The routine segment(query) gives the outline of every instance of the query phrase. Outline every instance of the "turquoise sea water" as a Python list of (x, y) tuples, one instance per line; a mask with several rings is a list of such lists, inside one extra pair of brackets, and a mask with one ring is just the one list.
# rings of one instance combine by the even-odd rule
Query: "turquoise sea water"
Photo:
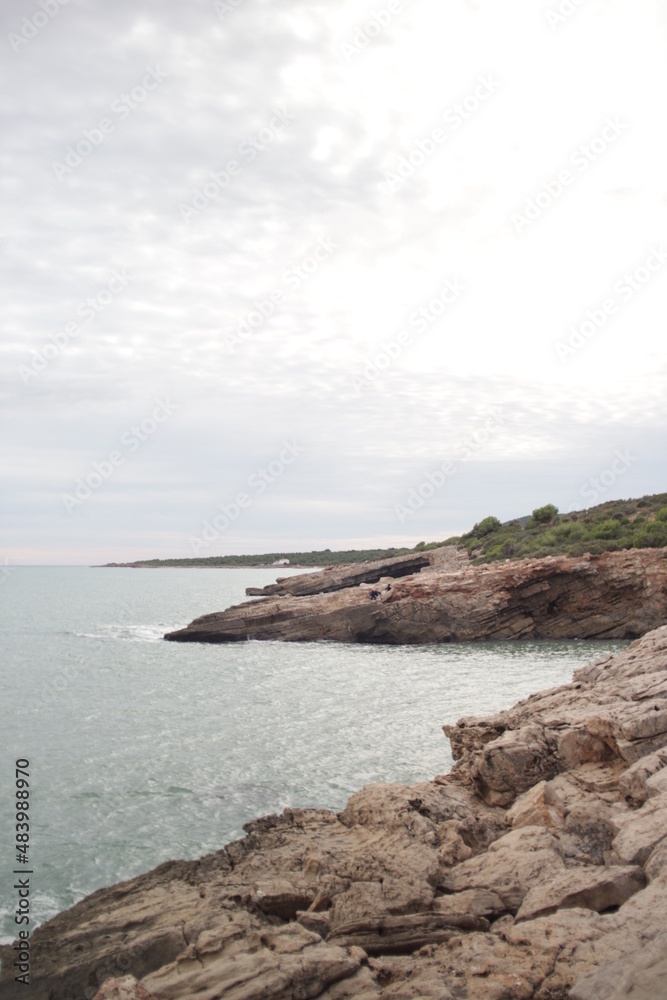
[(196, 617), (243, 601), (245, 588), (274, 581), (275, 570), (144, 570), (87, 568), (14, 568), (0, 586), (2, 626), (0, 804), (0, 941), (14, 938), (14, 761), (30, 759), (32, 928), (97, 888), (143, 872), (170, 858), (195, 858), (243, 835), (242, 823), (290, 805), (341, 808), (350, 794), (368, 782), (424, 780), (450, 769), (452, 761), (441, 726), (467, 714), (483, 714), (509, 706), (533, 691), (569, 682), (574, 668), (625, 642), (489, 643), (432, 647), (387, 647), (328, 644), (242, 643), (222, 646), (166, 643), (160, 637)]

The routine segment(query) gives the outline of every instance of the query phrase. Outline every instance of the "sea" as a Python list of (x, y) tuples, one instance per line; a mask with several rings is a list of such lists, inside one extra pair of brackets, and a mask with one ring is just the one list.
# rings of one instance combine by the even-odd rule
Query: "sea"
[[(276, 569), (152, 569), (65, 567), (5, 567), (0, 584), (2, 647), (0, 725), (0, 941), (15, 939), (16, 870), (31, 871), (30, 930), (96, 889), (145, 872), (168, 859), (194, 859), (243, 836), (244, 822), (291, 807), (342, 808), (352, 793), (370, 782), (415, 782), (448, 772), (452, 765), (449, 743), (440, 727), (463, 716), (495, 712), (536, 691), (570, 682), (574, 669), (628, 643), (607, 641), (565, 642), (531, 641), (395, 647), (329, 643), (248, 642), (223, 645), (166, 643), (161, 637), (197, 617), (245, 601), (245, 588), (274, 582)], [(27, 773), (29, 868), (17, 854), (15, 805), (17, 759)], [(282, 577), (297, 571), (280, 569)]]

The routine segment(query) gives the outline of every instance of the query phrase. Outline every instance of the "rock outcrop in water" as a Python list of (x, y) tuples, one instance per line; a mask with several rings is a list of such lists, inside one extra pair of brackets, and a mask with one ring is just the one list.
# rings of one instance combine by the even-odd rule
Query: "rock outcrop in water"
[[(632, 550), (579, 557), (558, 556), (472, 566), (458, 549), (444, 548), (432, 552), (429, 566), (407, 576), (390, 577), (392, 563), (377, 583), (381, 599), (370, 601), (368, 583), (356, 583), (362, 568), (354, 566), (346, 587), (339, 586), (346, 579), (338, 573), (336, 590), (331, 584), (331, 574), (311, 574), (281, 582), (279, 594), (195, 619), (188, 627), (165, 635), (167, 640), (216, 643), (250, 639), (291, 641), (324, 640), (344, 642), (409, 644), (496, 639), (635, 638), (667, 621), (667, 549)], [(383, 571), (375, 563), (373, 576)]]
[[(372, 785), (354, 794), (342, 812), (289, 809), (246, 825), (247, 837), (197, 861), (169, 862), (140, 877), (96, 892), (35, 931), (31, 946), (31, 1000), (77, 1000), (97, 994), (97, 1000), (295, 1000), (565, 1000), (659, 1000), (667, 991), (667, 628), (652, 631), (615, 657), (607, 656), (576, 672), (572, 683), (534, 696), (489, 718), (466, 718), (447, 728), (456, 761), (452, 774), (410, 786)], [(4, 948), (0, 991), (5, 1000), (27, 996), (25, 987), (13, 981), (11, 948)]]

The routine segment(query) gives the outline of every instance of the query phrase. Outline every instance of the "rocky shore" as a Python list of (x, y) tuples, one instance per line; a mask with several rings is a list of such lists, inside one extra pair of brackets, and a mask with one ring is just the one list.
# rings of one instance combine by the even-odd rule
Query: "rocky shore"
[[(498, 639), (635, 638), (667, 621), (667, 549), (636, 549), (579, 557), (557, 556), (471, 566), (465, 553), (453, 547), (442, 548), (393, 560), (330, 569), (291, 578), (253, 592), (263, 598), (195, 619), (187, 627), (164, 635), (168, 641), (217, 643), (249, 640), (313, 641), (320, 640), (385, 644), (411, 644)], [(379, 590), (379, 599), (371, 600), (371, 589)]]
[[(171, 861), (138, 878), (98, 891), (38, 929), (31, 940), (32, 1000), (187, 1000), (308, 1000), (565, 1000), (659, 1000), (667, 991), (667, 628), (652, 630), (615, 657), (607, 656), (576, 672), (572, 683), (533, 696), (490, 718), (467, 718), (445, 727), (456, 761), (452, 774), (410, 786), (372, 784), (352, 796), (343, 812), (290, 809), (246, 825), (247, 837), (197, 861)], [(24, 986), (13, 981), (11, 947), (2, 948), (1, 995), (7, 1000), (28, 995)]]

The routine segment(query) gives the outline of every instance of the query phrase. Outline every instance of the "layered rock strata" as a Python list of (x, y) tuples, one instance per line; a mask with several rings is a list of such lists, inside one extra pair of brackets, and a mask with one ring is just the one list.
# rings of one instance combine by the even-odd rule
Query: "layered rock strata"
[[(366, 561), (362, 563), (331, 566), (315, 572), (300, 574), (285, 578), (277, 578), (277, 583), (260, 588), (248, 587), (245, 592), (249, 596), (304, 596), (321, 593), (328, 593), (363, 584), (376, 584), (384, 577), (395, 579), (416, 573), (431, 565), (430, 552), (419, 552), (382, 560)], [(452, 547), (445, 550), (449, 562), (455, 563), (467, 562), (467, 556), (463, 550)]]
[[(169, 862), (138, 878), (98, 891), (38, 929), (31, 942), (31, 1000), (77, 1000), (97, 994), (97, 1000), (308, 1000), (622, 1000), (655, 1000), (666, 995), (667, 931), (667, 625), (576, 672), (572, 683), (533, 696), (489, 718), (466, 718), (446, 728), (457, 761), (452, 774), (410, 786), (372, 785), (353, 795), (343, 812), (289, 809), (246, 825), (247, 837), (199, 860)], [(5, 1000), (26, 996), (25, 987), (12, 981), (12, 948), (4, 948), (0, 992)]]
[(577, 557), (559, 556), (471, 566), (452, 548), (433, 551), (430, 564), (417, 573), (398, 578), (383, 575), (376, 583), (381, 598), (371, 601), (367, 582), (316, 594), (318, 574), (308, 574), (303, 596), (267, 597), (195, 619), (189, 626), (166, 635), (166, 640), (216, 643), (248, 640), (315, 641), (319, 640), (387, 644), (416, 644), (498, 639), (636, 638), (667, 620), (667, 549), (634, 550)]

